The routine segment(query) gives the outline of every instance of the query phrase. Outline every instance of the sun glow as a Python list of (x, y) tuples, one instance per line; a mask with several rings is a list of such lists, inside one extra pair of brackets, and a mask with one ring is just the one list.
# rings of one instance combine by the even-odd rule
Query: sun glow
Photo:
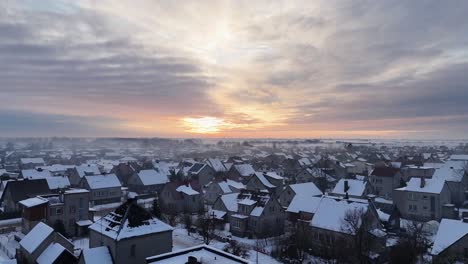
[(224, 119), (214, 117), (210, 117), (206, 116), (208, 117), (194, 118), (190, 117), (184, 118), (182, 120), (187, 128), (187, 132), (203, 134), (212, 134), (220, 132), (222, 127), (226, 125)]

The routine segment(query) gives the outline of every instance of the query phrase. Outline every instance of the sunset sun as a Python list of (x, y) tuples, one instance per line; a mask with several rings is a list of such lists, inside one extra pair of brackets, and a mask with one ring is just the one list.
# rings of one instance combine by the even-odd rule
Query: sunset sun
[(212, 134), (220, 132), (221, 128), (223, 127), (225, 123), (224, 119), (213, 117), (206, 116), (208, 117), (193, 118), (191, 117), (183, 118), (184, 125), (187, 127), (187, 131), (192, 133), (205, 134)]

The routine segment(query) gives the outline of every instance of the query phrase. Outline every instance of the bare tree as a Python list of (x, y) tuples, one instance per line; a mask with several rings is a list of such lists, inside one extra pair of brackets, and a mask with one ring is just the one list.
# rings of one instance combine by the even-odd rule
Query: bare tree
[(207, 211), (203, 211), (199, 213), (197, 221), (197, 227), (199, 231), (199, 232), (202, 236), (204, 241), (204, 243), (208, 245), (213, 237), (214, 233), (214, 214), (213, 216), (209, 215)]
[(419, 262), (423, 263), (422, 259), (424, 252), (426, 252), (429, 247), (431, 242), (428, 238), (428, 234), (424, 231), (425, 223), (417, 222), (414, 221), (406, 226), (406, 235), (401, 237), (398, 241), (398, 244), (394, 247), (390, 253), (390, 259), (391, 263), (414, 263), (418, 262), (418, 256), (419, 258)]
[(192, 229), (193, 222), (192, 220), (192, 216), (189, 214), (185, 214), (184, 217), (184, 221), (185, 227), (187, 231), (187, 234), (190, 236)]
[(362, 208), (355, 208), (355, 209), (347, 211), (342, 221), (342, 231), (352, 237), (352, 243), (348, 243), (347, 247), (351, 253), (354, 258), (356, 263), (366, 263), (370, 250), (370, 237), (368, 233), (370, 226), (369, 220), (367, 216), (366, 211)]

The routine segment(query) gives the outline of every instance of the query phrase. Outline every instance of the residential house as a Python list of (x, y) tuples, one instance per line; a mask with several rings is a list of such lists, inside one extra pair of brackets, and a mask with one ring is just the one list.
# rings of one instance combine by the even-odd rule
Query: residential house
[(223, 175), (226, 173), (227, 173), (228, 170), (222, 161), (219, 159), (208, 158), (206, 161), (207, 164), (214, 170), (216, 174), (225, 176)]
[(20, 263), (29, 263), (31, 264), (36, 263), (40, 264), (61, 263), (76, 263), (77, 259), (73, 256), (74, 247), (73, 243), (57, 232), (55, 233), (53, 228), (39, 221), (32, 230), (23, 237), (19, 243), (20, 247), (17, 256), (17, 261)]
[(304, 195), (296, 195), (292, 200), (287, 207), (286, 211), (288, 220), (295, 223), (299, 220), (306, 221), (310, 221), (315, 213), (323, 197), (316, 196), (312, 197)]
[(330, 195), (341, 197), (356, 198), (366, 198), (367, 195), (371, 193), (371, 189), (370, 185), (366, 180), (352, 179), (340, 179), (333, 190), (330, 193)]
[(277, 195), (283, 190), (283, 183), (284, 179), (280, 176), (275, 173), (271, 172), (264, 173), (260, 172), (256, 172), (248, 181), (246, 184), (246, 190), (257, 191), (263, 190), (267, 191), (272, 194)]
[(368, 175), (368, 172), (370, 168), (369, 164), (368, 164), (366, 159), (362, 158), (358, 158), (344, 165), (346, 165), (348, 164), (353, 166), (347, 166), (347, 170), (348, 174)]
[(55, 176), (48, 170), (47, 170), (40, 168), (36, 168), (38, 169), (34, 169), (22, 170), (20, 174), (20, 178), (29, 179), (46, 179), (49, 186), (49, 189), (54, 192), (58, 192), (59, 190), (68, 188), (70, 187), (70, 183), (68, 177), (62, 175), (62, 176), (59, 175)]
[(158, 192), (162, 190), (165, 184), (169, 182), (168, 176), (164, 173), (153, 169), (149, 169), (147, 170), (143, 170), (136, 172), (129, 178), (128, 182), (128, 186), (130, 190), (135, 192), (139, 194), (153, 195)]
[(214, 179), (215, 174), (215, 170), (210, 166), (206, 164), (202, 163), (196, 163), (192, 165), (188, 171), (187, 175), (193, 180), (197, 181), (200, 185), (200, 186), (204, 186)]
[(249, 179), (255, 174), (255, 171), (251, 164), (233, 164), (229, 170), (227, 174), (228, 178), (233, 180), (242, 182), (242, 183), (246, 184)]
[(45, 162), (43, 158), (21, 158), (20, 161), (20, 165), (21, 169), (33, 169), (40, 166), (45, 166)]
[(158, 195), (159, 195), (160, 206), (166, 210), (170, 211), (172, 213), (196, 213), (203, 209), (203, 198), (200, 190), (196, 182), (181, 181), (179, 182), (171, 182), (166, 184), (163, 189)]
[(100, 175), (101, 173), (97, 164), (81, 164), (83, 165), (79, 165), (74, 168), (67, 170), (67, 173), (66, 173), (69, 178), (70, 182), (73, 187), (77, 187), (79, 186), (81, 181), (84, 176)]
[(402, 175), (400, 169), (392, 167), (384, 166), (386, 167), (376, 167), (371, 173), (369, 177), (370, 182), (376, 195), (382, 197), (386, 199), (392, 199), (393, 190), (396, 188), (401, 187), (403, 182)]
[(172, 234), (173, 228), (153, 216), (143, 208), (137, 204), (136, 199), (130, 199), (113, 211), (100, 219), (90, 226), (89, 247), (93, 248), (105, 246), (109, 249), (115, 264), (144, 263), (146, 258), (152, 256), (169, 252), (172, 250)]
[(79, 186), (90, 191), (89, 195), (91, 204), (96, 205), (110, 203), (120, 202), (122, 195), (121, 186), (120, 182), (115, 174), (109, 174), (105, 175), (84, 176)]
[(288, 185), (280, 194), (279, 197), (279, 201), (282, 206), (286, 208), (290, 205), (291, 201), (297, 196), (303, 196), (308, 197), (321, 196), (323, 193), (319, 190), (315, 184), (311, 182), (306, 182), (308, 183), (301, 183)]
[(250, 264), (250, 262), (237, 256), (231, 254), (226, 252), (204, 244), (184, 249), (147, 258), (146, 263), (168, 264), (179, 263), (195, 264), (204, 263), (212, 263), (235, 264)]
[(45, 179), (41, 179), (31, 180), (25, 179), (21, 180), (9, 181), (4, 190), (1, 197), (0, 201), (3, 208), (3, 213), (18, 214), (18, 216), (21, 212), (21, 209), (19, 205), (19, 202), (28, 198), (36, 197), (38, 195), (51, 193), (47, 182)]
[(128, 162), (124, 163), (120, 163), (112, 168), (111, 173), (116, 175), (122, 184), (123, 186), (127, 186), (128, 182), (130, 179), (134, 174), (139, 172), (142, 168), (135, 162)]
[(462, 207), (468, 200), (468, 161), (458, 161), (450, 160), (445, 163), (439, 168), (435, 170), (433, 178), (438, 178), (445, 179), (447, 185), (451, 195), (451, 203), (458, 207)]
[(91, 224), (89, 212), (89, 191), (82, 189), (69, 189), (60, 194), (43, 195), (23, 200), (19, 202), (22, 207), (22, 228), (23, 232), (27, 232), (33, 228), (40, 221), (44, 222), (51, 226), (55, 226), (58, 223), (64, 224), (63, 225), (65, 233), (70, 236), (80, 236), (87, 233), (87, 227)]
[(211, 205), (215, 202), (218, 197), (225, 194), (234, 193), (238, 193), (242, 190), (245, 189), (245, 185), (240, 182), (224, 178), (223, 180), (216, 181), (216, 180), (211, 182), (207, 184), (205, 189), (204, 192), (204, 199), (206, 203)]
[(90, 248), (86, 248), (81, 251), (79, 258), (78, 264), (114, 264), (114, 261), (110, 252), (109, 248), (106, 246), (102, 246), (100, 247)]
[(431, 252), (432, 258), (433, 263), (468, 263), (468, 221), (465, 219), (464, 221), (448, 219), (442, 219), (440, 223), (439, 228), (435, 237)]

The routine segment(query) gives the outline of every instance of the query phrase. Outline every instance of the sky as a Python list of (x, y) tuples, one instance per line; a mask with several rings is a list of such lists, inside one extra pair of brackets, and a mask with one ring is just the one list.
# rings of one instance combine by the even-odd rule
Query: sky
[(270, 138), (434, 138), (467, 139), (468, 130), (468, 1), (415, 0), (411, 1), (366, 0), (342, 1), (327, 0), (321, 1), (236, 1), (56, 0), (2, 0), (0, 6), (0, 136), (11, 137), (77, 136)]

